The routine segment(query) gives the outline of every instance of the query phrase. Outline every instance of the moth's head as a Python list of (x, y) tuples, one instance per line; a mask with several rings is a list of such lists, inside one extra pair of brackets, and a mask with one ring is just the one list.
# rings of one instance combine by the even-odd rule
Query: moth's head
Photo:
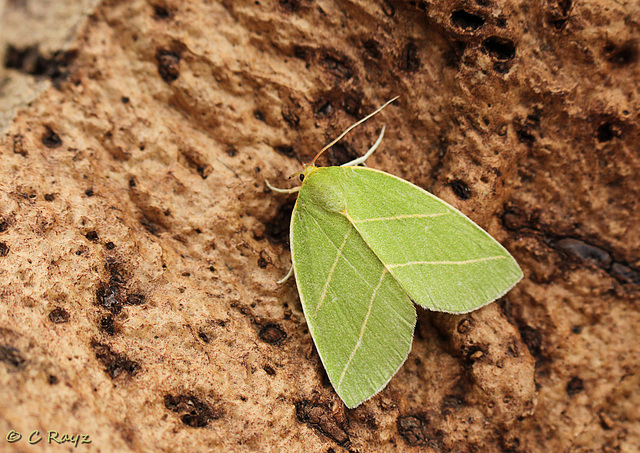
[(306, 178), (312, 173), (318, 169), (318, 168), (313, 162), (308, 164), (306, 163), (303, 164), (303, 169), (300, 173), (299, 172), (301, 181), (302, 181)]

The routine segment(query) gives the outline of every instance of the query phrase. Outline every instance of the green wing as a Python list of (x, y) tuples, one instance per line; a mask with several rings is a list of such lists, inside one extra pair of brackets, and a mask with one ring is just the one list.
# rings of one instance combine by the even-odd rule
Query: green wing
[(308, 189), (309, 184), (303, 184), (292, 215), (291, 230), (291, 251), (296, 280), (305, 316), (317, 349), (334, 389), (347, 406), (352, 408), (379, 392), (389, 381), (404, 362), (409, 352), (416, 320), (415, 308), (401, 287), (344, 215), (323, 208), (323, 202)]
[(499, 298), (511, 289), (522, 277), (522, 271), (508, 251), (467, 217), (445, 202), (409, 182), (383, 172), (363, 167), (330, 167), (322, 176), (331, 180), (332, 185), (344, 196), (345, 218), (354, 225), (360, 235), (414, 302), (428, 309), (454, 313), (462, 313), (474, 310)]

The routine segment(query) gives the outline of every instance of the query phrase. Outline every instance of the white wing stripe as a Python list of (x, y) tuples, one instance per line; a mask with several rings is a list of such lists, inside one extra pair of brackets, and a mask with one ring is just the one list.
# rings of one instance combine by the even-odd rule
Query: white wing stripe
[(318, 313), (326, 297), (327, 292), (332, 276), (334, 273), (338, 262), (342, 254), (343, 249), (350, 235), (353, 230), (351, 227), (347, 232), (342, 243), (337, 252), (337, 254), (329, 273), (326, 283), (324, 285), (322, 293), (321, 298), (316, 308), (315, 313)]
[(442, 213), (426, 214), (412, 214), (402, 215), (387, 217), (381, 217), (365, 219), (360, 219), (356, 220), (352, 219), (350, 220), (354, 223), (362, 223), (378, 221), (385, 221), (402, 219), (417, 218), (425, 218), (436, 217), (449, 214), (446, 212)]
[(507, 259), (510, 257), (504, 256), (493, 256), (489, 257), (485, 257), (468, 260), (460, 261), (416, 261), (404, 263), (390, 264), (385, 265), (388, 269), (416, 265), (462, 265), (485, 261), (500, 259)]
[(384, 278), (387, 272), (387, 269), (384, 269), (379, 280), (378, 284), (374, 290), (370, 299), (368, 308), (359, 336), (358, 340), (346, 364), (341, 374), (337, 387), (339, 389), (341, 385), (347, 371), (359, 347), (361, 346), (365, 331), (372, 311), (373, 304), (378, 290), (381, 286)]

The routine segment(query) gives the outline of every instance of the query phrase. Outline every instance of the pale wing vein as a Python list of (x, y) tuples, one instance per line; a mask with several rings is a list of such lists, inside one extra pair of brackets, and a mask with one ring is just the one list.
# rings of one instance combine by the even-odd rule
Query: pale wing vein
[(485, 257), (468, 260), (460, 261), (414, 261), (405, 263), (387, 264), (386, 267), (389, 268), (393, 268), (409, 266), (416, 265), (441, 265), (439, 264), (448, 265), (448, 264), (455, 265), (464, 265), (479, 262), (500, 259), (506, 259), (510, 257), (504, 256), (492, 256), (490, 257)]
[(350, 220), (354, 223), (362, 223), (378, 221), (383, 221), (403, 219), (416, 218), (425, 218), (436, 217), (449, 214), (446, 212), (442, 213), (426, 214), (414, 214), (402, 215), (386, 217), (381, 217), (365, 219), (360, 219), (356, 220), (352, 219)]
[[(373, 290), (373, 285), (369, 283), (369, 281), (361, 274), (356, 266), (355, 267), (343, 253), (341, 256), (345, 261), (353, 270), (367, 286)], [(331, 238), (325, 231), (322, 226), (313, 215), (308, 216), (314, 221), (320, 230), (325, 236), (332, 245), (338, 249), (337, 243), (336, 245)], [(351, 229), (349, 231), (354, 230), (352, 226)], [(317, 314), (317, 309), (316, 312)]]
[(319, 311), (326, 297), (327, 291), (332, 277), (334, 273), (336, 267), (339, 260), (342, 255), (342, 252), (348, 239), (350, 235), (353, 230), (349, 229), (346, 234), (342, 243), (338, 249), (335, 259), (332, 266), (330, 270), (326, 281), (323, 288), (320, 300), (316, 308), (316, 314)]
[(359, 337), (354, 348), (351, 353), (347, 362), (342, 372), (338, 383), (336, 388), (340, 388), (343, 380), (350, 365), (357, 351), (361, 345), (368, 322), (372, 311), (373, 303), (375, 299), (377, 292), (381, 286), (384, 278), (387, 272), (387, 269), (383, 269), (380, 279), (377, 285), (373, 291), (371, 298), (369, 302), (368, 309), (362, 326), (360, 332)]

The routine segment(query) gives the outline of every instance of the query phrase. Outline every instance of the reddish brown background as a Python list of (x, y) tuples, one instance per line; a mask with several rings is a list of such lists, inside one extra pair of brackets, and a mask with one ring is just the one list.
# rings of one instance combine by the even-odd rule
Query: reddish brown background
[[(281, 0), (188, 2), (131, 0), (95, 3), (3, 2), (2, 136), (0, 154), (0, 451), (39, 451), (48, 448), (4, 441), (10, 429), (26, 434), (36, 429), (91, 435), (86, 451), (347, 451), (636, 452), (640, 447), (640, 349), (639, 68), (640, 4), (630, 1), (344, 1)], [(294, 283), (275, 284), (290, 265), (287, 243), (288, 217), (294, 199), (266, 191), (264, 178), (281, 185), (338, 132), (398, 93), (402, 98), (333, 149), (323, 164), (336, 164), (363, 153), (385, 123), (388, 133), (369, 165), (408, 179), (458, 207), (500, 240), (521, 263), (526, 278), (501, 301), (463, 317), (421, 311), (410, 359), (382, 393), (354, 410), (346, 410), (328, 383), (306, 327)], [(53, 445), (50, 451), (72, 451), (72, 447)]]

